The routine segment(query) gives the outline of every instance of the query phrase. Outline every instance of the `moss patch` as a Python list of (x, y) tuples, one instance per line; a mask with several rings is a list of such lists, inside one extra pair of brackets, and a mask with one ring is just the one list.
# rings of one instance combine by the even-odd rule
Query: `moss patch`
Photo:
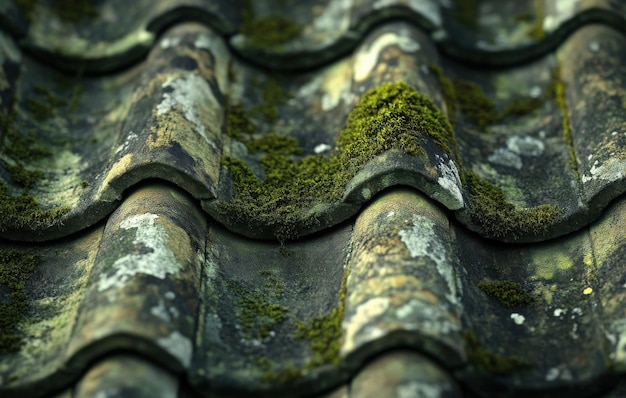
[(480, 370), (499, 375), (508, 375), (531, 367), (530, 363), (516, 356), (505, 356), (494, 353), (484, 348), (474, 333), (470, 331), (464, 331), (462, 335), (465, 342), (466, 351), (470, 362)]
[(493, 101), (487, 97), (481, 87), (477, 84), (472, 82), (461, 80), (453, 80), (454, 89), (457, 94), (458, 104), (459, 109), (464, 113), (466, 117), (476, 124), (479, 129), (484, 131), (488, 125), (492, 124), (501, 119)]
[(472, 221), (478, 225), (489, 235), (496, 238), (510, 238), (515, 239), (528, 236), (538, 236), (547, 231), (548, 227), (562, 220), (562, 209), (558, 206), (545, 204), (529, 208), (520, 209), (508, 201), (502, 191), (493, 184), (483, 180), (475, 174), (470, 172), (463, 173), (464, 181), (469, 191), (470, 204), (472, 212), (471, 217)]
[(10, 354), (16, 352), (20, 349), (22, 342), (17, 326), (27, 312), (29, 307), (25, 284), (34, 271), (37, 266), (41, 261), (41, 258), (35, 253), (23, 250), (11, 249), (0, 249), (0, 355)]
[[(95, 0), (55, 0), (52, 4), (51, 11), (60, 19), (69, 22), (77, 23), (86, 18), (94, 18), (99, 16), (99, 12), (94, 7)], [(22, 11), (26, 18), (30, 21), (32, 21), (35, 8), (38, 0), (15, 0), (16, 4)]]
[(302, 26), (291, 19), (279, 14), (259, 17), (254, 14), (252, 5), (250, 0), (245, 0), (242, 15), (242, 20), (240, 28), (241, 33), (247, 37), (251, 46), (262, 49), (275, 49), (280, 47), (299, 35), (302, 30)]
[(534, 0), (535, 14), (535, 21), (529, 28), (527, 34), (532, 38), (537, 39), (541, 39), (545, 36), (544, 25), (544, 15), (543, 0)]
[(510, 281), (482, 281), (477, 286), (487, 294), (497, 299), (504, 307), (508, 308), (521, 307), (526, 306), (533, 302), (534, 297), (523, 289), (520, 284)]
[[(410, 154), (419, 155), (424, 153), (422, 146), (427, 136), (449, 154), (455, 143), (451, 126), (433, 102), (404, 82), (385, 84), (367, 91), (349, 115), (346, 126), (337, 136), (335, 149), (330, 156), (312, 155), (301, 157), (302, 151), (296, 139), (289, 136), (270, 133), (258, 137), (250, 136), (242, 141), (251, 153), (264, 153), (261, 163), (266, 178), (260, 181), (243, 160), (227, 155), (221, 161), (231, 171), (234, 195), (233, 201), (223, 204), (224, 215), (235, 223), (248, 221), (273, 226), (280, 241), (297, 237), (297, 223), (312, 226), (316, 220), (306, 212), (318, 204), (340, 201), (345, 186), (367, 161), (391, 148), (399, 148)], [(241, 131), (230, 131), (229, 136), (241, 137)], [(227, 126), (235, 126), (237, 122), (227, 122)]]

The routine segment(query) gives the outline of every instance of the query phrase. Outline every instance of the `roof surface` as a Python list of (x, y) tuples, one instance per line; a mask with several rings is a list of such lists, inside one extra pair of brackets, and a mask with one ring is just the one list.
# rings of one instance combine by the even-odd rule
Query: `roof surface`
[(201, 396), (428, 397), (626, 397), (626, 250), (626, 2), (609, 0), (505, 1), (310, 0), (218, 1), (0, 1), (0, 278), (0, 395), (10, 397), (197, 397)]

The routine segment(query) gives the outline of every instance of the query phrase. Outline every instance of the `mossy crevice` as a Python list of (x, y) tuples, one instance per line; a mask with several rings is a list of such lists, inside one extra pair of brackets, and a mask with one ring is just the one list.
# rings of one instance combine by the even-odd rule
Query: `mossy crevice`
[(569, 150), (569, 162), (570, 166), (577, 176), (579, 176), (577, 158), (573, 141), (568, 107), (565, 95), (565, 86), (560, 74), (560, 68), (558, 65), (553, 72), (553, 78), (550, 87), (549, 95), (554, 98), (559, 107), (562, 118), (562, 132), (563, 139), (568, 146)]
[(563, 211), (561, 207), (549, 204), (544, 204), (529, 208), (518, 208), (506, 199), (505, 194), (495, 185), (483, 180), (473, 172), (463, 172), (463, 178), (469, 193), (472, 221), (482, 228), (489, 236), (497, 238), (509, 238), (514, 240), (531, 236), (539, 236), (547, 232), (549, 227), (561, 221)]
[[(317, 221), (308, 211), (318, 204), (326, 204), (339, 201), (343, 194), (345, 186), (366, 162), (392, 148), (399, 148), (411, 155), (425, 155), (423, 147), (427, 136), (449, 155), (456, 146), (451, 126), (445, 117), (431, 100), (403, 82), (387, 83), (367, 91), (353, 109), (348, 117), (346, 125), (336, 138), (336, 147), (329, 156), (321, 155), (302, 156), (302, 150), (294, 137), (272, 133), (257, 136), (253, 134), (242, 134), (243, 130), (228, 131), (228, 135), (242, 140), (251, 154), (262, 153), (261, 165), (265, 174), (264, 181), (259, 180), (250, 167), (242, 160), (229, 155), (223, 157), (223, 163), (231, 172), (233, 184), (233, 200), (223, 204), (224, 215), (234, 222), (250, 221), (274, 227), (276, 237), (281, 241), (297, 237), (297, 224), (313, 226)], [(246, 131), (250, 125), (242, 115), (237, 105), (230, 105), (235, 112), (227, 115), (227, 127), (244, 126)]]
[(508, 375), (528, 369), (533, 366), (528, 361), (516, 356), (506, 356), (495, 353), (485, 348), (480, 342), (474, 332), (465, 330), (462, 334), (464, 341), (469, 362), (476, 367), (479, 371), (492, 373), (498, 375)]
[(534, 296), (530, 294), (518, 283), (511, 281), (483, 281), (478, 284), (478, 287), (488, 295), (498, 300), (500, 304), (507, 308), (523, 307), (531, 304), (534, 300)]
[(18, 328), (19, 323), (27, 313), (29, 307), (28, 302), (28, 297), (26, 291), (26, 283), (41, 261), (41, 257), (32, 251), (15, 249), (0, 249), (0, 355), (5, 355), (17, 352), (23, 343)]

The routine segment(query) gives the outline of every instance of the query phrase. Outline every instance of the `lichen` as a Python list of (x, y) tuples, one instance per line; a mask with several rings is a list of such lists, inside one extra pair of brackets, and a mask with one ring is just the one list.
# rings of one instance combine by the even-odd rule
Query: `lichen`
[(519, 208), (507, 200), (502, 190), (493, 184), (483, 180), (473, 172), (464, 172), (463, 178), (469, 193), (472, 221), (482, 228), (485, 233), (496, 238), (509, 238), (514, 240), (529, 236), (538, 236), (546, 232), (549, 227), (559, 222), (562, 218), (562, 207), (550, 204), (544, 204), (529, 208)]
[(534, 297), (523, 289), (519, 283), (508, 281), (482, 281), (477, 286), (487, 294), (497, 299), (500, 303), (502, 305), (507, 308), (522, 307), (528, 305), (534, 301)]
[(19, 323), (27, 313), (29, 306), (26, 291), (26, 283), (38, 265), (41, 261), (40, 256), (31, 251), (14, 249), (0, 249), (0, 291), (4, 290), (8, 291), (6, 295), (0, 295), (0, 355), (4, 355), (17, 352), (21, 346), (22, 342), (18, 328)]
[[(243, 141), (250, 153), (264, 153), (261, 163), (265, 174), (264, 181), (259, 180), (250, 167), (242, 160), (229, 155), (223, 157), (222, 162), (231, 172), (234, 195), (233, 199), (221, 207), (225, 216), (234, 222), (250, 221), (274, 226), (276, 237), (281, 241), (296, 237), (298, 224), (312, 226), (318, 221), (306, 212), (318, 204), (340, 201), (345, 186), (367, 161), (391, 148), (399, 148), (412, 155), (424, 155), (423, 145), (427, 136), (447, 153), (455, 144), (451, 126), (433, 102), (404, 82), (383, 84), (366, 92), (349, 115), (346, 126), (337, 136), (335, 149), (329, 157), (321, 154), (301, 157), (302, 151), (296, 139), (290, 136), (268, 133), (259, 138), (251, 136)], [(228, 134), (235, 137), (241, 136), (239, 131), (232, 131)], [(237, 123), (226, 123), (231, 126)]]
[(245, 0), (242, 9), (242, 21), (240, 26), (240, 30), (248, 39), (251, 46), (262, 49), (275, 49), (280, 47), (299, 35), (302, 30), (302, 26), (291, 19), (279, 14), (260, 17), (254, 14), (252, 5), (250, 0)]
[(507, 356), (494, 353), (483, 347), (474, 332), (465, 330), (462, 334), (464, 341), (469, 362), (473, 365), (480, 371), (486, 371), (498, 375), (507, 375), (530, 368), (531, 364), (527, 361), (517, 356)]

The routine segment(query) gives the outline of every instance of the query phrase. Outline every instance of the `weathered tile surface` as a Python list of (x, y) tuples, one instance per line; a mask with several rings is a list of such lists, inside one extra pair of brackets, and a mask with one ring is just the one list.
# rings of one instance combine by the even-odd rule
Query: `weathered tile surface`
[[(626, 185), (625, 2), (612, 0), (506, 1), (407, 0), (213, 1), (186, 0), (73, 2), (62, 0), (0, 2), (0, 397), (162, 396), (166, 397), (297, 396), (340, 397), (623, 397), (626, 366), (626, 234)], [(406, 110), (419, 103), (419, 117)], [(317, 166), (300, 175), (300, 166)]]

